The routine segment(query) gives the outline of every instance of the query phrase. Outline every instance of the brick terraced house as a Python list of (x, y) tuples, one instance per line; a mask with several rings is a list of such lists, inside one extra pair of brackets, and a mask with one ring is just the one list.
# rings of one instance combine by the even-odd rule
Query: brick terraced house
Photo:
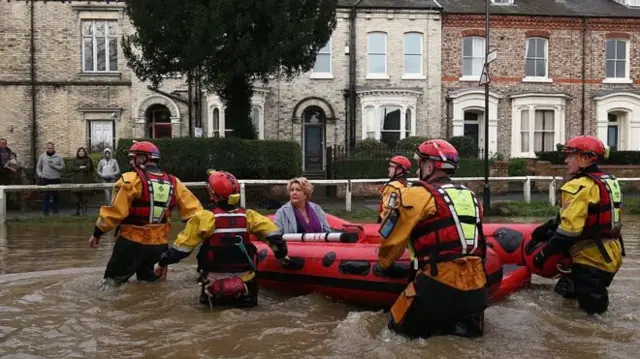
[[(257, 83), (250, 112), (260, 139), (296, 140), (302, 145), (305, 172), (322, 176), (326, 165), (325, 150), (328, 146), (349, 145), (366, 138), (378, 139), (391, 145), (408, 136), (472, 136), (483, 149), (484, 89), (477, 84), (484, 60), (484, 0), (338, 0), (337, 26), (329, 42), (319, 53), (314, 69), (290, 82)], [(96, 150), (113, 145), (122, 137), (176, 137), (202, 133), (204, 137), (226, 136), (231, 132), (224, 105), (216, 95), (188, 85), (183, 74), (170, 75), (158, 90), (138, 80), (127, 66), (118, 38), (133, 31), (121, 1), (24, 2), (0, 0), (0, 133), (25, 162), (39, 155), (45, 142), (54, 140), (60, 153), (71, 156), (80, 145)], [(579, 133), (595, 134), (620, 150), (640, 150), (640, 8), (634, 7), (640, 0), (491, 0), (491, 27), (489, 44), (498, 50), (498, 58), (491, 66), (491, 94), (489, 108), (490, 152), (519, 157), (533, 157), (536, 151), (553, 149), (554, 144)]]
[[(490, 153), (508, 154), (512, 157), (535, 157), (535, 152), (554, 150), (555, 144), (582, 133), (595, 135), (614, 148), (621, 150), (640, 150), (640, 0), (491, 0), (489, 46), (498, 50), (498, 59), (490, 64), (489, 141)], [(443, 125), (448, 136), (471, 136), (477, 140), (480, 148), (484, 148), (484, 87), (478, 86), (485, 55), (485, 1), (438, 0), (443, 7), (442, 53)]]
[[(11, 147), (25, 159), (39, 155), (45, 142), (54, 141), (60, 154), (73, 155), (77, 147), (87, 145), (94, 150), (114, 145), (118, 138), (135, 136), (155, 138), (184, 136), (202, 131), (203, 137), (226, 136), (230, 131), (224, 105), (214, 93), (192, 91), (194, 105), (189, 106), (189, 87), (184, 75), (171, 76), (158, 90), (138, 80), (127, 66), (120, 45), (119, 37), (133, 32), (122, 1), (25, 2), (0, 0), (0, 93), (0, 136), (8, 139)], [(325, 165), (326, 146), (340, 145), (366, 138), (376, 138), (392, 144), (409, 135), (438, 136), (441, 131), (441, 55), (441, 9), (434, 0), (339, 0), (336, 28), (329, 42), (320, 52), (313, 70), (288, 83), (273, 81), (268, 84), (256, 84), (251, 114), (260, 139), (296, 140), (302, 145), (305, 171), (323, 173)], [(190, 123), (199, 130), (190, 131)]]

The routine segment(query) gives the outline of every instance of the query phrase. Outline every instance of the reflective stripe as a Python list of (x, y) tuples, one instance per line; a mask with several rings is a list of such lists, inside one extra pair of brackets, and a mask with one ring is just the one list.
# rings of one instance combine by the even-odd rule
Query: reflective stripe
[(460, 222), (452, 200), (449, 196), (447, 192), (442, 188), (438, 189), (438, 191), (443, 197), (450, 210), (457, 230), (461, 244), (461, 250), (463, 255), (467, 254), (467, 247), (463, 231), (462, 230)]
[(263, 234), (263, 236), (268, 238), (268, 237), (276, 235), (279, 235), (280, 233), (276, 231), (274, 232), (268, 232)]
[[(172, 196), (173, 196), (174, 187), (170, 181), (167, 183), (160, 183), (160, 180), (156, 179), (147, 179), (148, 190), (149, 194), (149, 216), (148, 220), (150, 224), (160, 223), (170, 205)], [(164, 206), (155, 206), (156, 201), (164, 204)], [(163, 193), (167, 189), (167, 194)], [(156, 198), (157, 195), (160, 198)]]
[[(479, 206), (476, 199), (470, 190), (463, 186), (449, 185), (442, 185), (438, 190), (443, 197), (451, 212), (462, 246), (462, 255), (469, 254), (468, 247), (472, 247), (471, 252), (474, 252), (478, 247), (478, 225), (480, 221), (479, 210)], [(461, 221), (460, 217), (474, 218), (474, 223), (466, 223)]]
[(223, 228), (221, 229), (215, 229), (212, 234), (223, 233), (246, 233), (248, 229), (244, 228)]
[(601, 178), (609, 195), (611, 208), (610, 208), (612, 216), (611, 225), (611, 230), (614, 231), (620, 228), (620, 209), (622, 201), (622, 195), (618, 181), (615, 178), (611, 179), (609, 175), (601, 176)]
[(214, 214), (215, 217), (242, 217), (246, 218), (246, 214), (242, 213), (220, 213), (218, 214)]
[(177, 246), (172, 244), (171, 247), (172, 248), (180, 252), (187, 253), (191, 253), (193, 249), (192, 248)]

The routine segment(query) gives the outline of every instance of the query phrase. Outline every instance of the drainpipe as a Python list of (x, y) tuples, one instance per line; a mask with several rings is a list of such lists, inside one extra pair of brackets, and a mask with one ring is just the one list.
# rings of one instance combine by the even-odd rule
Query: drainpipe
[(581, 118), (581, 135), (585, 135), (585, 110), (586, 102), (585, 104), (586, 98), (586, 40), (587, 20), (587, 16), (583, 17), (582, 36), (582, 68), (581, 72), (582, 80), (582, 95)]
[(34, 1), (29, 2), (31, 6), (30, 17), (30, 59), (31, 81), (31, 93), (32, 101), (31, 105), (32, 109), (32, 131), (31, 142), (32, 162), (34, 170), (35, 170), (37, 163), (36, 144), (37, 146), (37, 126), (36, 103), (36, 80), (35, 57), (35, 19), (34, 14), (35, 8)]
[(192, 113), (193, 101), (192, 97), (193, 85), (193, 80), (192, 71), (188, 71), (187, 75), (188, 79), (188, 115), (189, 133), (189, 137), (193, 137), (194, 133), (193, 132), (193, 118)]
[(450, 137), (450, 128), (449, 124), (450, 120), (450, 111), (451, 99), (448, 93), (445, 97), (445, 101), (446, 107), (445, 112), (446, 110), (446, 118), (445, 125), (446, 137), (444, 138), (449, 139)]
[(348, 124), (349, 142), (348, 150), (350, 151), (354, 149), (356, 140), (356, 67), (357, 63), (356, 56), (356, 21), (357, 7), (361, 2), (363, 0), (357, 0), (351, 8), (350, 19), (350, 29), (349, 52), (349, 107), (350, 107)]
[(348, 89), (344, 89), (343, 92), (344, 103), (345, 123), (345, 130), (344, 145), (345, 151), (347, 150), (349, 143), (349, 132), (350, 132), (346, 125), (349, 123), (348, 117), (350, 116), (349, 111), (349, 104), (350, 90)]

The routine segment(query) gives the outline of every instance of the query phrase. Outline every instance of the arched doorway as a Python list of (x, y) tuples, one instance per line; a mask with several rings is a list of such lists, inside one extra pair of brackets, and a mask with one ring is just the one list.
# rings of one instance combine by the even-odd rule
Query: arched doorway
[(608, 118), (607, 131), (607, 140), (606, 144), (610, 147), (610, 149), (615, 151), (624, 149), (626, 144), (624, 140), (626, 134), (625, 132), (627, 113), (623, 111), (613, 111), (608, 113), (607, 120)]
[(479, 109), (472, 110), (464, 110), (463, 136), (472, 138), (474, 142), (477, 146), (478, 152), (479, 150), (478, 156), (483, 158), (484, 150), (484, 111)]
[(147, 109), (145, 114), (147, 126), (146, 136), (150, 138), (172, 138), (171, 111), (164, 105), (160, 104), (156, 104), (151, 106)]
[(325, 135), (326, 115), (323, 109), (317, 106), (310, 106), (304, 109), (302, 116), (303, 128), (303, 158), (305, 171), (322, 171), (324, 167), (325, 139)]

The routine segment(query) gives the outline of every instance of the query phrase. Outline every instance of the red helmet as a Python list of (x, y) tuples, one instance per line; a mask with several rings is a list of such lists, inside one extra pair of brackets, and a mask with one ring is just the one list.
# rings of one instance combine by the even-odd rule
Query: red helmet
[(239, 198), (240, 188), (240, 184), (234, 175), (225, 171), (220, 171), (210, 170), (208, 173), (208, 177), (207, 182), (212, 191), (220, 198), (228, 200), (229, 204), (235, 204)]
[(160, 151), (157, 146), (150, 142), (146, 141), (139, 141), (141, 142), (134, 141), (133, 145), (129, 149), (129, 156), (146, 155), (149, 159), (156, 160), (160, 160)]
[(577, 136), (568, 140), (565, 145), (559, 144), (557, 145), (558, 151), (559, 151), (565, 154), (575, 153), (579, 153), (599, 158), (601, 157), (606, 158), (608, 157), (608, 150), (602, 142), (597, 138), (593, 136)]
[(395, 156), (391, 158), (390, 157), (389, 163), (397, 166), (403, 170), (403, 172), (409, 172), (411, 168), (412, 165), (409, 159), (403, 156)]
[(416, 155), (418, 158), (431, 160), (435, 161), (435, 167), (441, 169), (449, 169), (456, 170), (459, 165), (459, 157), (458, 152), (454, 146), (445, 140), (439, 139), (432, 140), (428, 140), (424, 142), (416, 147)]

